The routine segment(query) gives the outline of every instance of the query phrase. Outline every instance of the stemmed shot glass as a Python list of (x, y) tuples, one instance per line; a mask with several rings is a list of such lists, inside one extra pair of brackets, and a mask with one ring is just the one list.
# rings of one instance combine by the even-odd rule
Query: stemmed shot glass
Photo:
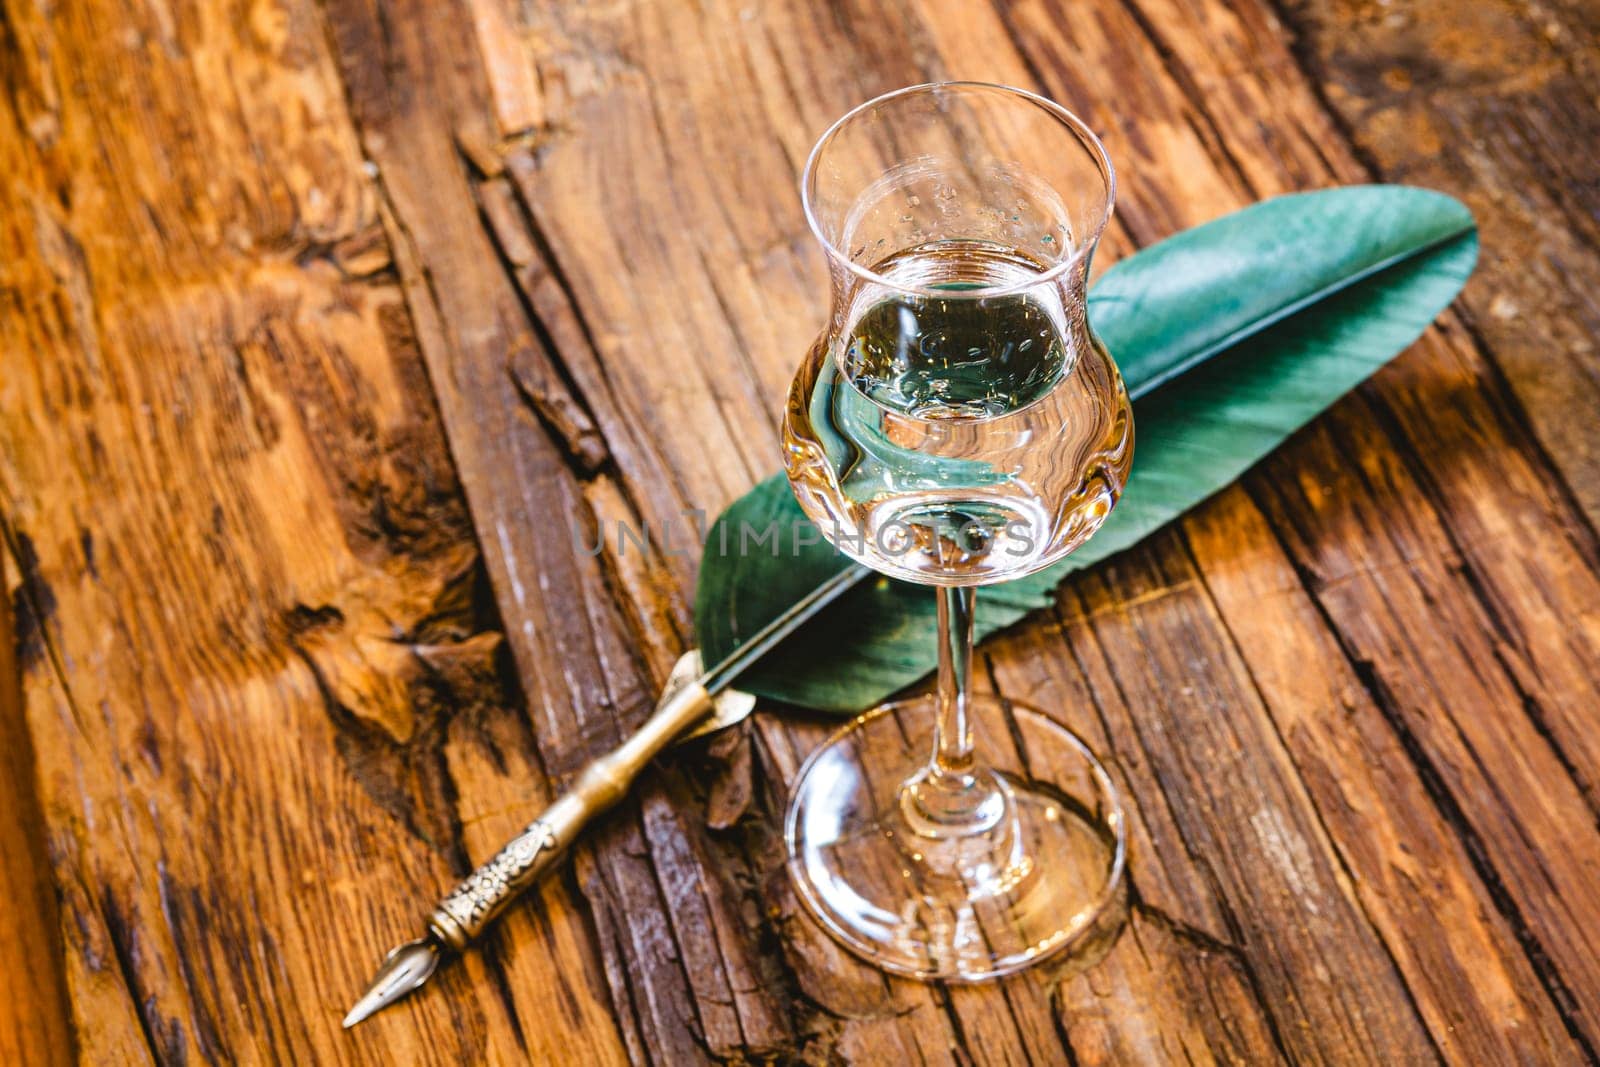
[(802, 767), (785, 820), (790, 868), (803, 902), (836, 938), (874, 965), (913, 977), (975, 981), (1012, 972), (1078, 940), (1112, 899), (1126, 855), (1123, 810), (1105, 770), (1081, 740), (1043, 712), (971, 690), (976, 588), (1029, 575), (1060, 560), (1096, 532), (1118, 499), (1133, 458), (1133, 418), (1121, 375), (1087, 323), (1085, 298), (1090, 259), (1114, 205), (1114, 173), (1100, 142), (1073, 114), (1032, 93), (995, 85), (953, 82), (897, 90), (857, 107), (822, 135), (801, 181), (806, 216), (827, 254), (833, 288), (830, 319), (793, 382), (782, 426), (787, 474), (803, 510), (841, 551), (889, 577), (934, 586), (938, 601), (938, 682), (935, 696), (874, 708), (834, 734)]

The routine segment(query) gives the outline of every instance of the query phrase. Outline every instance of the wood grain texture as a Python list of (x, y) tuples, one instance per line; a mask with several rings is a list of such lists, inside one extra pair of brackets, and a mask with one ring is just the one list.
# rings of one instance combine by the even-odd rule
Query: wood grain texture
[(73, 1049), (53, 881), (44, 840), (44, 824), (37, 797), (33, 745), (23, 715), (22, 677), (17, 663), (23, 635), (13, 604), (21, 605), (30, 649), (37, 636), (32, 633), (33, 606), (21, 577), (11, 581), (8, 552), (0, 551), (0, 902), (0, 1062), (50, 1065), (72, 1063)]
[[(1600, 804), (1600, 562), (1593, 432), (1593, 189), (1573, 163), (1593, 124), (1596, 20), (1582, 5), (1373, 5), (1327, 0), (1112, 0), (524, 3), (511, 0), (265, 0), (250, 9), (6, 6), (0, 231), (0, 513), (31, 600), (19, 664), (78, 1053), (87, 1062), (297, 1062), (1576, 1063), (1600, 1048)], [(1080, 958), (997, 986), (945, 989), (888, 979), (848, 957), (799, 912), (782, 867), (783, 786), (828, 725), (770, 708), (749, 729), (670, 757), (488, 945), (420, 996), (346, 1035), (336, 1023), (376, 958), (471, 861), (484, 858), (573, 770), (637, 721), (691, 633), (695, 527), (776, 464), (775, 413), (828, 294), (793, 182), (815, 134), (856, 101), (900, 85), (941, 77), (980, 77), (1048, 91), (1104, 133), (1124, 191), (1104, 259), (1275, 192), (1377, 178), (1423, 181), (1466, 197), (1485, 223), (1485, 264), (1456, 315), (1242, 481), (1149, 542), (1068, 584), (1055, 607), (984, 646), (986, 680), (1004, 695), (1051, 709), (1108, 757), (1133, 809), (1126, 917)], [(617, 524), (652, 531), (648, 545), (618, 541)]]
[(1447, 188), (1468, 202), (1480, 220), (1484, 243), (1498, 252), (1483, 259), (1476, 284), (1462, 298), (1463, 319), (1494, 355), (1494, 372), (1503, 377), (1537, 439), (1593, 527), (1600, 522), (1600, 439), (1592, 430), (1592, 413), (1600, 404), (1595, 336), (1600, 332), (1600, 310), (1588, 280), (1600, 266), (1600, 196), (1589, 161), (1599, 136), (1600, 13), (1583, 1), (1446, 5), (1404, 2), (1381, 7), (1344, 0), (1289, 0), (1282, 11), (1293, 27), (1295, 51), (1315, 78), (1345, 138), (1368, 165), (1393, 179)]
[(508, 681), (472, 533), (382, 228), (381, 201), (363, 162), (315, 9), (263, 7), (246, 20), (201, 5), (151, 9), (8, 10), (5, 69), (14, 81), (5, 137), (4, 397), (0, 507), (35, 564), (36, 631), (21, 665), (68, 951), (65, 961), (81, 1055), (86, 1062), (315, 1061), (360, 1055), (440, 1063), (578, 1054), (600, 1063), (626, 1058), (597, 971), (587, 921), (556, 882), (506, 928), (526, 949), (478, 956), (442, 980), (450, 1012), (389, 1020), (385, 1031), (343, 1033), (339, 1015), (370, 976), (377, 948), (414, 929), (424, 907), (482, 845), (544, 796), (520, 699)]

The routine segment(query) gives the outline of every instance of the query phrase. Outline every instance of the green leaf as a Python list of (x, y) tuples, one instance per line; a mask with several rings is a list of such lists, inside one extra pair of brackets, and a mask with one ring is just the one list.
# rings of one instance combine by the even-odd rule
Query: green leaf
[[(1398, 186), (1359, 186), (1277, 197), (1177, 235), (1115, 264), (1090, 294), (1090, 321), (1119, 363), (1135, 402), (1136, 460), (1123, 497), (1100, 532), (1066, 560), (1037, 574), (979, 591), (977, 629), (980, 638), (1051, 602), (1054, 588), (1068, 574), (1125, 549), (1222, 488), (1415, 340), (1463, 286), (1476, 260), (1478, 244), (1474, 220), (1463, 204), (1438, 192)], [(935, 600), (930, 588), (876, 578), (849, 592), (739, 678), (738, 687), (766, 697), (824, 710), (856, 713), (915, 681), (936, 666)], [(853, 563), (815, 538), (781, 474), (767, 479), (726, 510), (707, 538), (697, 593), (696, 616), (705, 662), (715, 662), (826, 578)], [(757, 545), (751, 537), (774, 526), (780, 533)]]

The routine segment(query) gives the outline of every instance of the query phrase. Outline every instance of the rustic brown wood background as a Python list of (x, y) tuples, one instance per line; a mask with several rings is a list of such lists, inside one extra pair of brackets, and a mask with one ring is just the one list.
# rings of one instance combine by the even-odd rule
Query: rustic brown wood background
[[(1600, 250), (1600, 9), (1587, 0), (784, 0), (605, 0), (256, 0), (244, 3), (7, 0), (0, 8), (0, 508), (10, 609), (0, 639), (0, 1059), (7, 1063), (625, 1061), (1575, 1063), (1600, 1050)], [(567, 522), (676, 524), (683, 508), (718, 509), (776, 465), (775, 411), (826, 300), (822, 261), (802, 223), (794, 179), (810, 142), (842, 110), (887, 88), (948, 76), (996, 80), (1046, 91), (1101, 130), (1122, 174), (1122, 199), (1103, 261), (1274, 192), (1378, 179), (1428, 184), (1465, 198), (1482, 221), (1483, 261), (1462, 299), (1414, 348), (1242, 481), (1146, 545), (1070, 583), (1057, 606), (982, 649), (991, 684), (1062, 713), (1111, 759), (1136, 811), (1127, 925), (1100, 960), (977, 990), (893, 982), (848, 960), (795, 911), (772, 832), (785, 781), (819, 727), (765, 714), (738, 740), (670, 759), (486, 947), (410, 1002), (347, 1034), (338, 1023), (384, 948), (412, 931), (426, 903), (524, 821), (560, 779), (638, 720), (691, 630), (694, 556), (574, 553)]]

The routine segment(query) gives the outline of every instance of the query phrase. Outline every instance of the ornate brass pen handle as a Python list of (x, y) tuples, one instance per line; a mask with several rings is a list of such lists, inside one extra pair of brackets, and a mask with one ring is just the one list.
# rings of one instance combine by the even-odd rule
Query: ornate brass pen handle
[[(522, 891), (538, 880), (546, 869), (554, 863), (591, 812), (563, 802), (573, 798), (568, 795), (547, 814), (540, 816), (490, 860), (471, 874), (440, 902), (428, 919), (429, 929), (443, 942), (458, 951), (477, 938)], [(566, 832), (558, 834), (558, 827), (566, 828)]]

